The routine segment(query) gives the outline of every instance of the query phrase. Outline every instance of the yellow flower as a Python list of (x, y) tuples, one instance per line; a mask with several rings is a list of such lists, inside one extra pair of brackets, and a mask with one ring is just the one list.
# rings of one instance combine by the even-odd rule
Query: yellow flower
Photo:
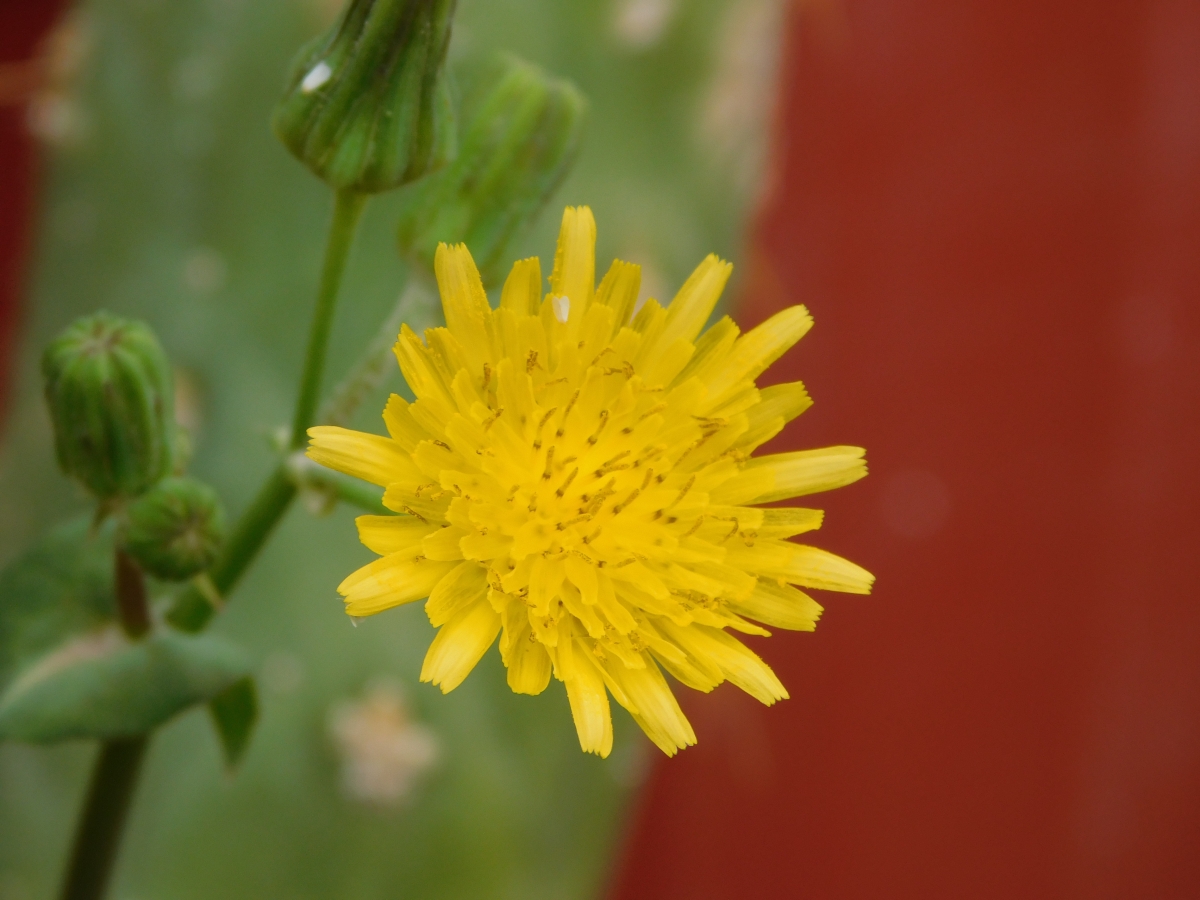
[(637, 311), (640, 270), (617, 260), (596, 288), (594, 266), (595, 224), (589, 208), (566, 209), (546, 298), (538, 258), (516, 262), (493, 311), (466, 246), (439, 246), (435, 267), (448, 327), (427, 330), (423, 341), (405, 325), (394, 350), (416, 402), (392, 395), (383, 414), (388, 438), (329, 426), (310, 429), (312, 459), (386, 488), (384, 503), (400, 515), (359, 517), (360, 540), (382, 557), (352, 574), (339, 587), (350, 616), (366, 616), (428, 596), (426, 613), (437, 630), (420, 675), (447, 692), (459, 685), (497, 638), (512, 690), (537, 695), (553, 675), (565, 684), (582, 749), (606, 756), (612, 747), (610, 693), (668, 756), (696, 740), (662, 673), (663, 668), (686, 686), (708, 692), (726, 679), (768, 705), (789, 695), (769, 667), (730, 633), (769, 634), (751, 620), (786, 629), (812, 630), (822, 609), (794, 585), (868, 594), (874, 577), (852, 562), (787, 539), (821, 526), (821, 510), (754, 506), (840, 487), (866, 475), (863, 449), (846, 446), (754, 457), (750, 454), (812, 403), (800, 382), (756, 389), (755, 379), (810, 328), (812, 320), (803, 306), (790, 307), (743, 336), (727, 316), (701, 334), (733, 268), (713, 255), (704, 260), (667, 308), (650, 299)]

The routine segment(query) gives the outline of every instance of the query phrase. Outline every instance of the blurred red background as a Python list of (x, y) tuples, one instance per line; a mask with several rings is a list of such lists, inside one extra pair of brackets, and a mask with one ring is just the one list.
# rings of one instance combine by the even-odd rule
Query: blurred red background
[(799, 4), (791, 16), (778, 121), (776, 182), (757, 223), (755, 259), (740, 313), (748, 325), (795, 301), (810, 305), (817, 326), (773, 373), (776, 380), (805, 379), (817, 404), (783, 436), (785, 448), (854, 443), (868, 447), (872, 477), (821, 499), (829, 514), (818, 542), (874, 570), (879, 580), (872, 598), (825, 595), (827, 613), (815, 635), (778, 634), (756, 647), (781, 675), (793, 699), (768, 710), (730, 688), (689, 700), (700, 743), (673, 760), (659, 760), (634, 820), (614, 898), (1167, 898), (1200, 896), (1200, 340), (1200, 4), (1193, 2), (958, 3), (858, 0)]
[(13, 0), (3, 0), (0, 5), (3, 26), (0, 30), (0, 422), (8, 395), (15, 335), (20, 313), (19, 301), (24, 287), (25, 261), (30, 244), (32, 212), (36, 197), (36, 155), (34, 141), (25, 125), (26, 99), (37, 84), (39, 76), (38, 44), (54, 22), (66, 0), (44, 0), (18, 3)]

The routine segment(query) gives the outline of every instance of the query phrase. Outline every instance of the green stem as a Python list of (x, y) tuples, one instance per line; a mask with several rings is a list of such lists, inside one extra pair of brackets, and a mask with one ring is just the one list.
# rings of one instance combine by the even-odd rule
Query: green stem
[(294, 412), (290, 444), (291, 449), (299, 449), (305, 445), (307, 429), (312, 425), (319, 399), (334, 311), (345, 266), (359, 220), (367, 195), (352, 191), (337, 191), (334, 212), (327, 244), (316, 307), (311, 324), (309, 340), (301, 383), (301, 388)]
[[(349, 191), (338, 191), (336, 196), (315, 308), (313, 315), (300, 389), (294, 413), (289, 448), (294, 451), (303, 447), (319, 399), (330, 333), (340, 286), (350, 249), (367, 195)], [(240, 518), (209, 573), (212, 582), (221, 596), (227, 596), (237, 584), (295, 498), (298, 489), (282, 461), (264, 483), (253, 501)], [(168, 615), (168, 620), (179, 629), (192, 632), (202, 630), (215, 613), (211, 603), (196, 587), (190, 587), (178, 597)]]
[[(61, 893), (62, 900), (99, 900), (105, 895), (112, 868), (116, 859), (125, 821), (148, 740), (146, 735), (136, 737), (110, 740), (103, 744), (96, 761), (85, 805), (78, 824), (70, 860)], [(123, 628), (131, 639), (139, 639), (149, 632), (151, 626), (144, 575), (134, 560), (119, 548), (114, 555), (114, 580), (118, 615)]]
[(93, 772), (84, 809), (78, 824), (69, 865), (60, 896), (62, 900), (100, 900), (106, 895), (109, 879), (117, 856), (125, 822), (149, 739), (147, 735), (111, 740), (102, 744)]

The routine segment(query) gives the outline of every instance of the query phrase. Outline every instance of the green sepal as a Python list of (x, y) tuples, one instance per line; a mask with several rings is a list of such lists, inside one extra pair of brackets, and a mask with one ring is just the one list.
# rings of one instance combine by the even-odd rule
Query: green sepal
[(169, 363), (153, 331), (147, 325), (101, 312), (77, 320), (46, 347), (42, 360), (45, 394), (53, 424), (57, 459), (65, 474), (79, 480), (99, 499), (137, 496), (171, 471), (176, 431), (173, 412), (173, 380)]
[(211, 700), (208, 705), (209, 711), (221, 742), (227, 767), (233, 769), (239, 764), (248, 746), (258, 718), (259, 708), (256, 684), (253, 678), (245, 677), (235, 682)]
[(467, 244), (487, 286), (502, 280), (511, 242), (532, 222), (571, 168), (580, 146), (587, 105), (577, 87), (509, 54), (498, 54), (477, 65), (466, 76), (458, 156), (447, 167), (404, 189), (398, 236), (402, 254), (431, 273), (438, 242)]
[(445, 163), (454, 154), (454, 115), (444, 67), (456, 0), (352, 0), (331, 30), (303, 46), (293, 61), (287, 88), (272, 117), (272, 128), (287, 148), (319, 177), (335, 189), (371, 193), (383, 192), (417, 179)]

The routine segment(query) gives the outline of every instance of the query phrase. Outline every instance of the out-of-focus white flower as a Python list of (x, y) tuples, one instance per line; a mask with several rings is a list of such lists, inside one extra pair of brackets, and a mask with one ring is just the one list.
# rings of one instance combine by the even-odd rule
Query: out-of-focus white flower
[(29, 95), (26, 117), (27, 127), (34, 136), (51, 145), (66, 145), (79, 142), (86, 130), (86, 117), (76, 93), (77, 78), (87, 61), (92, 47), (91, 29), (84, 13), (72, 12), (64, 16), (44, 40), (37, 59), (31, 64), (38, 73), (37, 86)]
[(436, 763), (439, 753), (437, 738), (429, 728), (411, 719), (400, 686), (392, 681), (381, 680), (371, 685), (362, 699), (344, 702), (335, 707), (330, 718), (330, 730), (342, 763), (341, 776), (343, 791), (353, 799), (378, 806), (395, 806), (404, 802), (418, 777)]
[(613, 24), (614, 34), (621, 43), (632, 49), (646, 49), (655, 45), (661, 41), (679, 8), (679, 0), (617, 0)]
[(193, 292), (199, 294), (211, 294), (224, 286), (228, 272), (228, 267), (222, 254), (211, 248), (201, 246), (193, 248), (185, 257), (182, 275), (184, 285)]
[(731, 3), (721, 28), (713, 80), (701, 110), (699, 138), (717, 165), (728, 171), (744, 198), (753, 202), (766, 180), (768, 132), (777, 97), (778, 67), (780, 57), (785, 7), (785, 0), (736, 0)]

